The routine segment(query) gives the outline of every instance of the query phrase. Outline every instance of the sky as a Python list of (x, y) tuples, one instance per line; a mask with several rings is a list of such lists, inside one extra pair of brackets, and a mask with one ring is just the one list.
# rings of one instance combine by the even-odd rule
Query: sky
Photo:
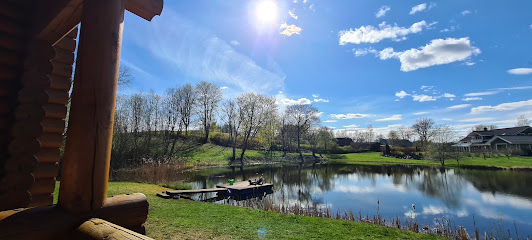
[(125, 18), (121, 58), (121, 64), (130, 68), (134, 76), (133, 83), (128, 88), (120, 90), (119, 95), (152, 90), (162, 95), (167, 88), (207, 81), (220, 86), (226, 98), (235, 98), (242, 93), (255, 92), (275, 97), (281, 109), (291, 104), (311, 104), (319, 109), (322, 125), (340, 130), (356, 131), (371, 125), (377, 133), (383, 134), (402, 125), (411, 126), (418, 118), (433, 118), (437, 125), (450, 125), (460, 136), (477, 124), (492, 124), (502, 127), (513, 127), (521, 114), (532, 120), (532, 1), (458, 0), (435, 1), (357, 0), (334, 1), (318, 0), (260, 0), (256, 1), (197, 0), (193, 1), (165, 1), (162, 14), (149, 22), (127, 12)]

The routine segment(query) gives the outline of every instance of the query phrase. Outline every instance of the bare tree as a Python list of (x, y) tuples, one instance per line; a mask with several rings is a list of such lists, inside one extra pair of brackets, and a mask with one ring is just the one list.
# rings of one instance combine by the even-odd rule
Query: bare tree
[(516, 126), (529, 126), (531, 123), (531, 121), (523, 114), (521, 115), (517, 118), (517, 121)]
[(132, 75), (130, 67), (124, 65), (119, 67), (118, 85), (118, 89), (119, 88), (129, 87), (134, 79), (133, 75)]
[(287, 107), (286, 112), (289, 122), (296, 126), (297, 132), (297, 150), (299, 154), (301, 163), (303, 163), (304, 159), (301, 150), (301, 138), (302, 134), (306, 132), (309, 128), (319, 122), (318, 113), (317, 108), (311, 105), (292, 105)]
[(231, 165), (236, 158), (236, 151), (238, 135), (238, 131), (240, 127), (241, 119), (243, 119), (239, 117), (239, 111), (237, 103), (234, 99), (230, 99), (222, 102), (222, 120), (227, 124), (229, 132), (230, 139), (232, 147), (232, 152)]
[(180, 120), (180, 124), (183, 125), (185, 131), (185, 135), (188, 135), (188, 130), (191, 123), (194, 108), (196, 101), (196, 94), (193, 87), (190, 83), (188, 83), (177, 89), (178, 98), (181, 100), (181, 104), (179, 106)]
[(239, 96), (237, 99), (239, 113), (241, 134), (242, 138), (242, 145), (240, 159), (241, 166), (243, 164), (244, 154), (248, 147), (249, 141), (253, 139), (264, 125), (277, 111), (277, 106), (274, 99), (261, 94), (249, 93)]
[(455, 138), (455, 133), (452, 128), (446, 125), (444, 125), (432, 130), (433, 141), (429, 144), (426, 151), (428, 157), (434, 160), (438, 160), (441, 164), (441, 165), (445, 165), (445, 160), (452, 156), (451, 151), (451, 147), (452, 143)]
[(429, 118), (420, 118), (422, 119), (417, 119), (415, 124), (413, 124), (412, 128), (413, 130), (419, 137), (423, 147), (427, 146), (426, 145), (429, 141), (433, 134), (433, 130), (434, 126), (435, 123), (433, 119)]
[(205, 138), (204, 142), (208, 142), (211, 126), (214, 121), (215, 114), (217, 110), (218, 104), (221, 100), (222, 96), (222, 93), (219, 87), (211, 83), (206, 82), (202, 81), (195, 86), (195, 91), (197, 100), (199, 120), (203, 128), (204, 132)]
[(323, 126), (319, 128), (318, 133), (318, 145), (321, 151), (320, 152), (320, 156), (321, 154), (322, 153), (327, 153), (330, 149), (332, 146), (336, 144), (334, 137), (333, 131), (329, 128)]
[(413, 132), (411, 128), (407, 126), (400, 126), (397, 130), (398, 135), (401, 140), (411, 140)]
[(471, 130), (472, 131), (481, 131), (488, 130), (490, 131), (497, 128), (497, 126), (495, 125), (490, 125), (478, 124), (474, 126)]
[(388, 134), (388, 140), (389, 144), (393, 146), (397, 146), (399, 142), (399, 136), (398, 131), (394, 130), (390, 130)]

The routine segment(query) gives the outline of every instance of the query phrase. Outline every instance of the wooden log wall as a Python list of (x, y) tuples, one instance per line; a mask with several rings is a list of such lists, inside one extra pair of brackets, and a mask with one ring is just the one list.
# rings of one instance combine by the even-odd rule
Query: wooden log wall
[[(74, 54), (76, 47), (76, 40), (78, 32), (78, 28), (76, 27), (53, 47), (54, 55), (50, 62), (52, 66), (51, 72), (44, 77), (40, 76), (32, 76), (38, 80), (31, 80), (28, 76), (28, 81), (43, 87), (43, 91), (45, 98), (41, 99), (35, 96), (42, 105), (44, 112), (43, 120), (40, 123), (41, 133), (37, 138), (39, 142), (39, 150), (35, 155), (37, 165), (33, 174), (35, 181), (32, 187), (29, 191), (32, 197), (29, 207), (49, 205), (53, 204), (53, 194), (58, 173), (59, 150), (63, 143), (63, 136), (65, 128), (65, 121), (67, 114), (67, 107), (69, 100), (69, 93), (71, 86), (71, 78), (73, 70)], [(44, 82), (36, 83), (40, 81)]]
[(74, 54), (78, 29), (74, 29), (54, 46), (46, 42), (30, 39), (27, 32), (31, 25), (24, 19), (31, 19), (26, 16), (31, 10), (31, 1), (6, 0), (0, 2), (0, 211), (17, 208), (50, 205), (53, 201), (53, 193), (55, 186), (55, 178), (58, 174), (59, 149), (62, 145), (73, 68)]
[[(20, 122), (18, 125), (17, 112), (26, 109), (30, 109), (27, 106), (21, 107), (18, 99), (21, 88), (20, 80), (24, 71), (24, 63), (27, 53), (28, 38), (26, 31), (29, 24), (25, 19), (27, 19), (25, 14), (30, 10), (28, 5), (24, 3), (27, 1), (9, 1), (0, 1), (0, 210), (4, 210), (27, 206), (31, 200), (31, 196), (28, 190), (34, 182), (32, 173), (36, 164), (35, 159), (32, 159), (31, 149), (25, 150), (22, 145), (26, 145), (30, 148), (35, 147), (36, 139), (14, 137), (24, 135), (25, 127), (30, 122)], [(22, 97), (29, 97), (25, 92)], [(30, 112), (23, 111), (26, 115)], [(31, 99), (23, 99), (28, 102)]]

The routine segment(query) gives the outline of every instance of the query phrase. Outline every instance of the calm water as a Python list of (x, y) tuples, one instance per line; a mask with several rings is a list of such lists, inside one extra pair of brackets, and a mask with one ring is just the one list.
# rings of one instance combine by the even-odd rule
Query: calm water
[[(481, 232), (499, 228), (500, 219), (507, 235), (508, 229), (515, 240), (515, 226), (521, 238), (532, 235), (532, 185), (532, 173), (507, 171), (448, 169), (418, 167), (352, 166), (320, 166), (314, 167), (280, 166), (269, 166), (246, 168), (244, 170), (227, 168), (212, 168), (178, 174), (188, 179), (194, 188), (211, 188), (220, 183), (226, 183), (229, 178), (234, 178), (238, 181), (242, 179), (255, 178), (263, 174), (267, 182), (274, 184), (274, 193), (266, 197), (278, 204), (293, 205), (297, 203), (301, 205), (317, 205), (321, 207), (330, 207), (332, 212), (350, 210), (357, 216), (359, 212), (372, 216), (377, 214), (377, 201), (380, 201), (380, 215), (388, 220), (397, 216), (404, 220), (415, 217), (420, 225), (434, 225), (434, 219), (448, 218), (457, 225), (464, 226), (471, 234), (473, 230), (473, 216)], [(416, 208), (412, 210), (412, 203)]]

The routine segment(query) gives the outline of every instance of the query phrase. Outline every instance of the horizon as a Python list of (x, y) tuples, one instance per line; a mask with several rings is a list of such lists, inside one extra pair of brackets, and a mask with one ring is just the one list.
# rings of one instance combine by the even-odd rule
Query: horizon
[(523, 1), (500, 4), (492, 2), (471, 1), (466, 3), (459, 1), (437, 2), (350, 1), (328, 2), (317, 0), (299, 0), (281, 1), (266, 0), (262, 1), (219, 1), (167, 2), (161, 16), (151, 22), (145, 22), (128, 12), (125, 17), (121, 64), (130, 68), (134, 79), (130, 87), (119, 91), (123, 96), (150, 89), (161, 95), (167, 88), (207, 81), (215, 84), (223, 89), (224, 98), (234, 98), (242, 93), (253, 92), (275, 97), (282, 108), (290, 104), (312, 104), (318, 108), (322, 125), (341, 131), (363, 130), (371, 124), (375, 132), (384, 134), (402, 125), (411, 126), (418, 118), (433, 118), (438, 125), (450, 125), (462, 137), (476, 124), (495, 125), (500, 128), (513, 127), (521, 114), (532, 119), (532, 64), (531, 59), (532, 17), (527, 11), (532, 3)]

